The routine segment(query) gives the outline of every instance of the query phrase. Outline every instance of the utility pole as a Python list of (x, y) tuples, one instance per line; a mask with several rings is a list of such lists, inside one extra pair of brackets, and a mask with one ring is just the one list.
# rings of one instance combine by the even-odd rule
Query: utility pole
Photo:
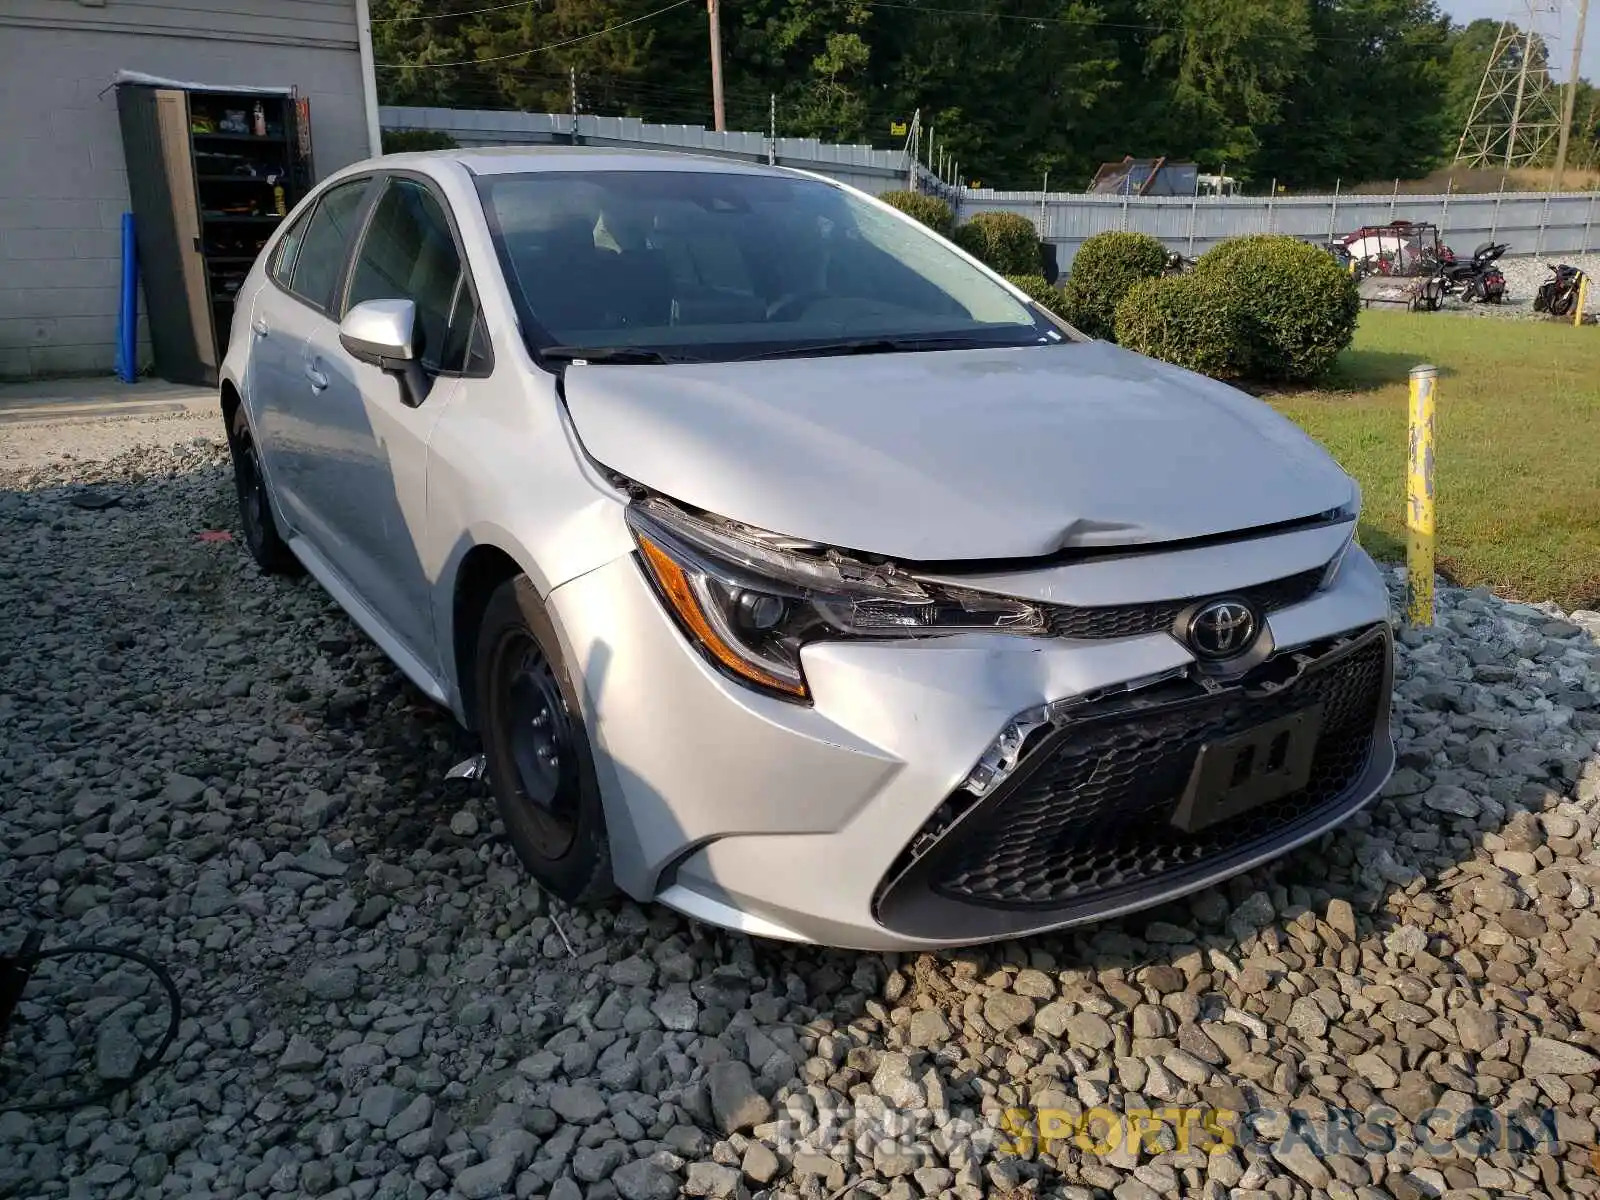
[(719, 18), (719, 0), (707, 0), (708, 8), (709, 34), (713, 93), (714, 123), (715, 130), (720, 132), (726, 129), (722, 72)]
[(569, 68), (571, 124), (571, 142), (576, 146), (578, 135), (578, 95), (575, 65)]
[(1580, 0), (1568, 83), (1565, 97), (1551, 186), (1552, 192), (1559, 192), (1566, 163), (1570, 134), (1574, 113), (1589, 0)]
[(769, 165), (776, 165), (776, 145), (777, 141), (776, 124), (776, 104), (775, 93), (769, 93), (769, 136), (768, 161)]

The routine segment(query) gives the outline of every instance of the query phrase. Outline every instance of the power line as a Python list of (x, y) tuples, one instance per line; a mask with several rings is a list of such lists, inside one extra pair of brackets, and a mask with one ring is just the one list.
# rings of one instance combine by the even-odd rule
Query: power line
[(371, 24), (383, 24), (446, 19), (478, 15), (536, 4), (539, 0), (514, 0), (514, 2), (458, 12), (445, 12), (393, 17), (374, 17), (369, 20)]
[[(944, 16), (1019, 22), (1035, 25), (1053, 25), (1157, 33), (1191, 33), (1187, 26), (1121, 22), (1089, 18), (1033, 16), (976, 9), (951, 8), (890, 0), (857, 0), (861, 7), (889, 9), (931, 16)], [(443, 12), (400, 17), (372, 18), (371, 24), (450, 19), (524, 7), (539, 0), (515, 0), (510, 3), (459, 12)], [(1312, 42), (1365, 43), (1369, 38), (1355, 35), (1311, 34), (1305, 35)], [(599, 32), (604, 32), (653, 17), (678, 6), (674, 5)], [(407, 64), (421, 66), (443, 66), (468, 65), (489, 59), (447, 64)], [(573, 43), (566, 42), (524, 52), (534, 53)], [(401, 64), (377, 64), (381, 66), (395, 66)]]
[[(580, 94), (609, 93), (638, 100), (653, 107), (693, 109), (704, 109), (707, 95), (699, 88), (620, 76), (580, 72), (578, 78)], [(534, 68), (498, 68), (493, 74), (516, 86), (547, 90), (565, 95), (569, 87), (568, 73)], [(735, 81), (728, 88), (729, 104), (764, 112), (769, 105), (770, 90), (746, 81)], [(491, 101), (503, 108), (507, 107), (507, 95), (491, 81), (483, 81), (458, 94), (461, 101)], [(862, 115), (870, 121), (907, 120), (907, 114), (901, 107), (885, 102), (863, 104)]]
[(693, 2), (695, 0), (676, 0), (676, 2), (633, 19), (608, 26), (603, 29), (554, 43), (487, 58), (446, 62), (384, 63), (374, 64), (380, 69), (405, 70), (479, 66), (545, 52), (584, 42), (641, 22), (649, 20)]
[[(863, 7), (906, 11), (928, 15), (953, 16), (1021, 22), (1037, 25), (1054, 25), (1112, 29), (1137, 32), (1168, 33), (1194, 33), (1188, 27), (1181, 25), (1166, 25), (1119, 22), (1088, 18), (1033, 16), (973, 9), (935, 7), (913, 3), (900, 3), (893, 0), (855, 0)], [(1308, 32), (1305, 36), (1312, 42), (1364, 43), (1369, 39), (1364, 36), (1312, 34)]]

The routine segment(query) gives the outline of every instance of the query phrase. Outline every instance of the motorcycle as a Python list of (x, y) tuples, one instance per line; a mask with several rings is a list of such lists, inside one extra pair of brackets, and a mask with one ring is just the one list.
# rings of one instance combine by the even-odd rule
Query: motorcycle
[(1496, 261), (1509, 250), (1509, 243), (1481, 243), (1467, 262), (1454, 261), (1443, 268), (1447, 293), (1459, 293), (1465, 302), (1503, 303), (1507, 285), (1504, 276)]
[(1572, 313), (1576, 304), (1580, 286), (1584, 278), (1584, 272), (1568, 264), (1546, 264), (1552, 275), (1539, 287), (1534, 300), (1534, 312), (1547, 312), (1554, 317), (1565, 317)]

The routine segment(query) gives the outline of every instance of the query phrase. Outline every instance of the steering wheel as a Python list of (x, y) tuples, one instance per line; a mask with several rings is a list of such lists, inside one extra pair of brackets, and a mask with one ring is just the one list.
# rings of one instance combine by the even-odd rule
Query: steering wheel
[(777, 320), (791, 320), (800, 317), (812, 303), (824, 298), (825, 293), (818, 289), (809, 289), (785, 294), (769, 304), (766, 310), (766, 319), (770, 321)]

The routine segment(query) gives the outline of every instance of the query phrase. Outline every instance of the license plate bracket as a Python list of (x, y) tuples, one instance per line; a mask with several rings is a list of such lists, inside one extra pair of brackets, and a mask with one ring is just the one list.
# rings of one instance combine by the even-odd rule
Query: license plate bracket
[(1172, 825), (1191, 834), (1282, 797), (1307, 785), (1323, 720), (1323, 706), (1314, 705), (1223, 739), (1204, 743), (1197, 755), (1185, 788), (1171, 818)]

